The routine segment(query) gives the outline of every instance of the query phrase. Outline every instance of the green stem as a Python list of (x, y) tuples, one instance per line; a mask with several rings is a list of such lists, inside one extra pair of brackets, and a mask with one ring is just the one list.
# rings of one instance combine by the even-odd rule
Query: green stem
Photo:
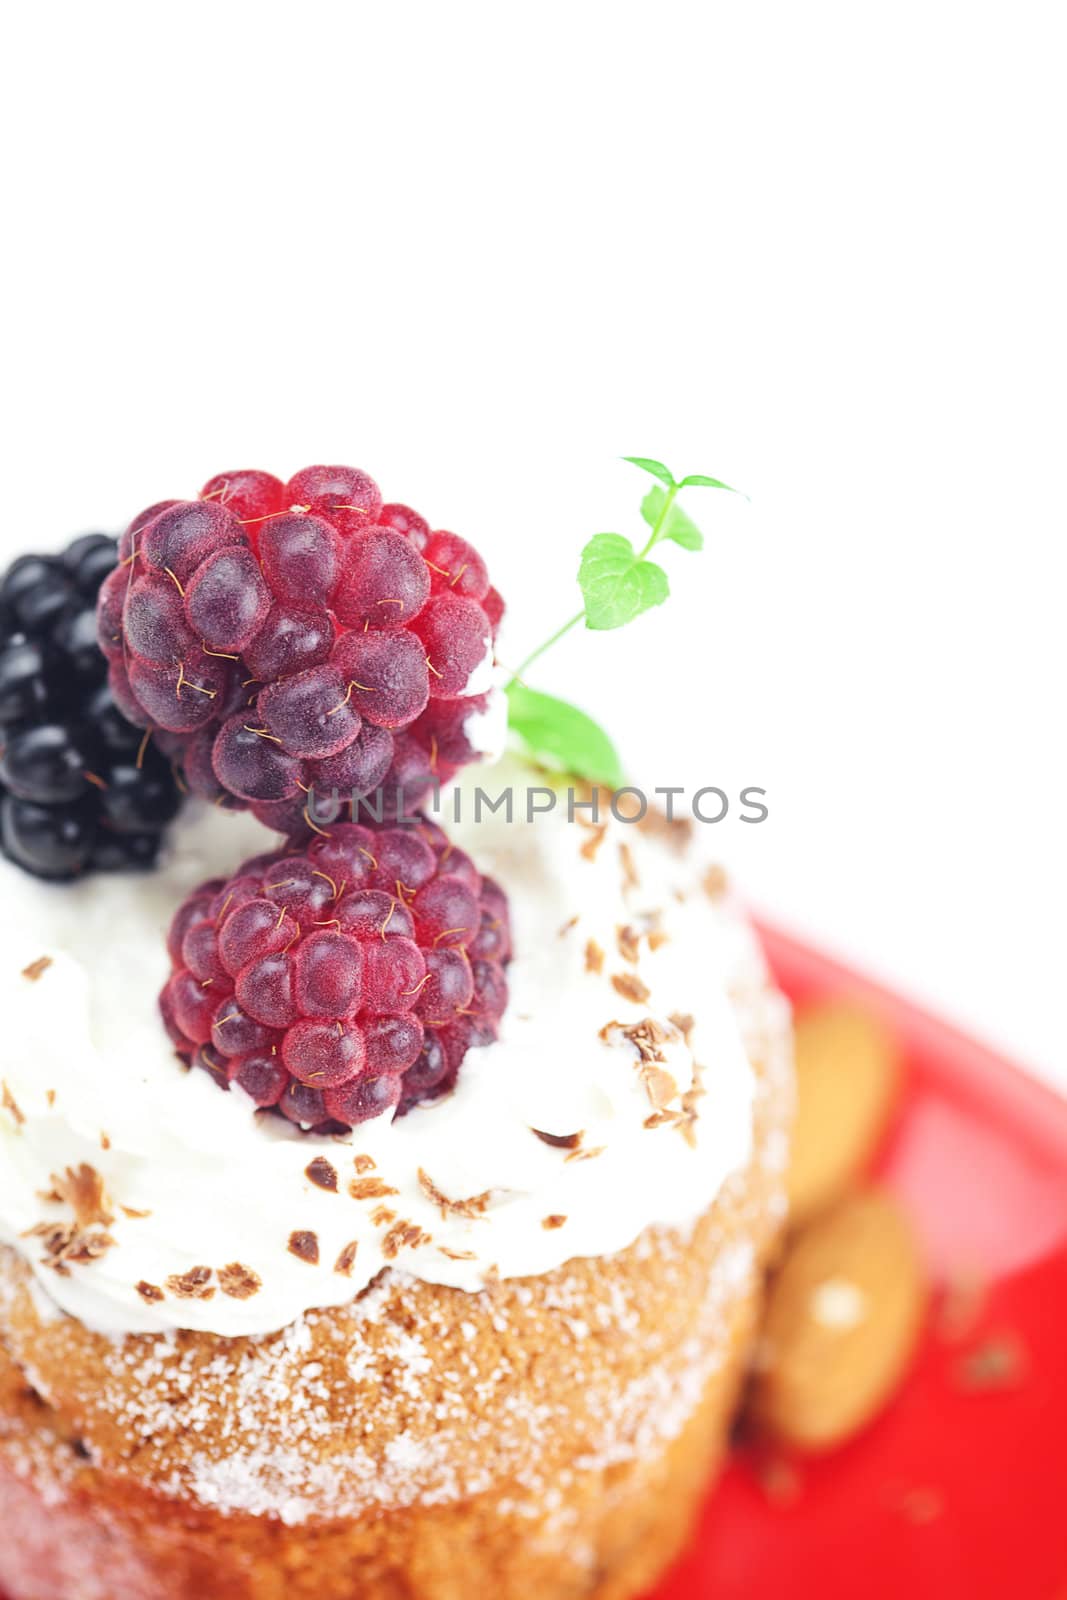
[(583, 608), (533, 651), (521, 664), (512, 677), (509, 684), (518, 681), (533, 662), (535, 661), (584, 618), (585, 612)]
[(678, 484), (673, 484), (667, 492), (662, 509), (651, 532), (648, 540), (637, 559), (642, 561), (659, 540), (680, 488)]
[[(509, 681), (507, 687), (521, 679), (526, 670), (574, 627), (583, 620), (585, 613), (584, 608), (559, 628), (530, 654), (525, 659), (516, 670)], [(637, 558), (642, 561), (658, 541), (679, 491), (680, 485), (674, 484), (667, 492), (662, 509), (651, 531), (649, 539)]]

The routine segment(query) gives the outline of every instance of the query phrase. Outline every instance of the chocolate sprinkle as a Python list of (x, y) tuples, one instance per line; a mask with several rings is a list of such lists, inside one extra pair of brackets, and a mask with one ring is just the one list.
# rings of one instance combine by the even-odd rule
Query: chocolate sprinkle
[(317, 1234), (313, 1231), (299, 1230), (291, 1233), (288, 1242), (288, 1249), (290, 1253), (309, 1264), (317, 1265), (319, 1261), (319, 1247)]
[(336, 1170), (330, 1162), (320, 1155), (313, 1159), (305, 1169), (305, 1175), (311, 1183), (324, 1190), (332, 1192), (338, 1192), (338, 1175)]
[(583, 1137), (583, 1131), (565, 1135), (556, 1135), (531, 1127), (531, 1131), (543, 1142), (555, 1148), (571, 1150), (578, 1148)]
[(350, 1277), (358, 1250), (358, 1241), (352, 1240), (341, 1249), (333, 1268), (334, 1272)]

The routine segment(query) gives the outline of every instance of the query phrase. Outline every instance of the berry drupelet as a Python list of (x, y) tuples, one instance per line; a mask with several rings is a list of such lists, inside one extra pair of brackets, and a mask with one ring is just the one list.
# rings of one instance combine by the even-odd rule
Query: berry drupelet
[(238, 1085), (260, 1108), (275, 1108), (301, 1128), (348, 1127), (390, 1111), (401, 1112), (452, 1087), (467, 1050), (494, 1040), (508, 996), (504, 969), (511, 953), (507, 898), (435, 824), (421, 817), (402, 827), (377, 829), (342, 822), (299, 854), (277, 852), (248, 861), (230, 881), (214, 880), (196, 888), (176, 913), (167, 942), (174, 970), (159, 1000), (165, 1027), (182, 1058), (211, 1072), (221, 1086)]
[(116, 568), (117, 541), (99, 533), (76, 538), (60, 556), (26, 555), (15, 561), (0, 581), (0, 847), (8, 858), (35, 876), (62, 882), (96, 869), (146, 868), (154, 864), (164, 828), (179, 808), (181, 798), (169, 763), (157, 749), (142, 749), (143, 734), (119, 712), (107, 683), (108, 668), (96, 638), (96, 603), (99, 590)]
[(355, 468), (312, 466), (285, 482), (259, 471), (230, 472), (209, 480), (196, 501), (161, 502), (140, 513), (122, 538), (120, 567), (100, 593), (99, 635), (116, 699), (129, 719), (154, 731), (157, 744), (183, 766), (190, 789), (206, 797), (251, 809), (263, 822), (293, 836), (308, 836), (308, 795), (323, 805), (335, 792), (341, 799), (400, 789), (410, 809), (436, 780), (446, 781), (475, 753), (464, 735), (465, 719), (483, 709), (496, 630), (504, 607), (476, 550), (456, 534), (434, 530), (408, 507), (384, 503), (374, 480)]

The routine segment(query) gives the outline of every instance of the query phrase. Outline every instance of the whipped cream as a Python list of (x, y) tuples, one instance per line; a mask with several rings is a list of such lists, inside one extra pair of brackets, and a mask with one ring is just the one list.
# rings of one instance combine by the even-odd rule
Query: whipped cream
[[(304, 1134), (176, 1060), (157, 1016), (157, 995), (169, 972), (164, 932), (179, 901), (204, 877), (228, 875), (270, 841), (255, 821), (190, 804), (175, 827), (163, 866), (144, 878), (98, 876), (72, 886), (41, 885), (0, 860), (0, 1005), (0, 1238), (25, 1256), (46, 1296), (91, 1327), (109, 1333), (184, 1327), (235, 1336), (277, 1330), (311, 1308), (346, 1302), (386, 1266), (472, 1292), (494, 1278), (544, 1273), (571, 1259), (624, 1249), (650, 1224), (691, 1225), (751, 1153), (754, 1081), (729, 991), (762, 976), (759, 948), (742, 918), (699, 888), (700, 865), (648, 830), (610, 820), (602, 831), (566, 821), (566, 811), (510, 822), (498, 814), (452, 829), (455, 838), (510, 895), (516, 955), (509, 969), (510, 1000), (498, 1042), (467, 1054), (454, 1093), (398, 1119), (378, 1118), (341, 1139)], [(110, 1217), (99, 1255), (54, 1269), (41, 1226), (74, 1220), (64, 1173), (85, 1164), (100, 1176)], [(504, 768), (493, 777), (523, 785), (529, 772)]]

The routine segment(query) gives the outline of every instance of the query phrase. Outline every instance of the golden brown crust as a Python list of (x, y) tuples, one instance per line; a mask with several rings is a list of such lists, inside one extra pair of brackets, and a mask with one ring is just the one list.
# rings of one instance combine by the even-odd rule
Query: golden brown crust
[[(482, 1590), (500, 1599), (629, 1596), (651, 1581), (684, 1535), (709, 1467), (722, 1450), (751, 1335), (761, 1271), (778, 1231), (790, 1092), (781, 1013), (765, 991), (749, 997), (750, 1047), (760, 1063), (755, 1156), (689, 1233), (655, 1227), (615, 1257), (574, 1261), (538, 1278), (503, 1281), (476, 1295), (388, 1273), (350, 1305), (314, 1312), (274, 1336), (234, 1340), (193, 1332), (108, 1339), (65, 1317), (43, 1318), (26, 1267), (12, 1251), (0, 1251), (0, 1517), (15, 1533), (0, 1550), (0, 1582), (15, 1600), (211, 1596), (456, 1600)], [(106, 1544), (112, 1575), (103, 1590), (90, 1587)]]

